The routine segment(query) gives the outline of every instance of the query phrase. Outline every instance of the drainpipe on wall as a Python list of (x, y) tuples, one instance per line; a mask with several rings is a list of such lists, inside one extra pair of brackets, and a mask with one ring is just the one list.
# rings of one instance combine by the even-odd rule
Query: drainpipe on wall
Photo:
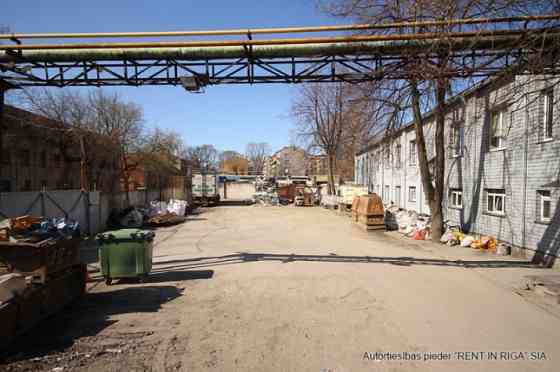
[(523, 191), (523, 206), (522, 221), (523, 225), (522, 230), (522, 248), (526, 248), (526, 221), (527, 193), (527, 186), (528, 164), (528, 145), (529, 127), (529, 123), (528, 94), (529, 93), (525, 92), (525, 133), (524, 154)]

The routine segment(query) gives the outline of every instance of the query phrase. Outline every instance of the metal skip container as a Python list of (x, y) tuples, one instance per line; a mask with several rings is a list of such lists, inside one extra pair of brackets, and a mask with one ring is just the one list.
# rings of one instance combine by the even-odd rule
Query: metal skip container
[(113, 279), (126, 278), (138, 278), (142, 283), (151, 270), (152, 266), (154, 232), (146, 230), (136, 229), (121, 229), (97, 234), (97, 240), (99, 247), (99, 259), (101, 267), (101, 271), (106, 281), (107, 286), (111, 284)]

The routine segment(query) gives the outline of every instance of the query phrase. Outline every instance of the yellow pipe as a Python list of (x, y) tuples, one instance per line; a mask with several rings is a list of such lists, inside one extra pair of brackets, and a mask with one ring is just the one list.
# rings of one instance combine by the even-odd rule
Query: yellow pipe
[(239, 46), (283, 45), (292, 44), (312, 44), (335, 43), (346, 43), (378, 41), (427, 40), (425, 39), (441, 40), (457, 38), (466, 38), (475, 40), (478, 38), (484, 37), (507, 36), (523, 36), (529, 33), (544, 33), (548, 34), (560, 32), (560, 30), (540, 29), (528, 29), (526, 30), (504, 30), (469, 32), (439, 33), (394, 34), (392, 35), (370, 35), (335, 37), (309, 38), (294, 38), (259, 40), (236, 40), (214, 41), (191, 41), (169, 42), (128, 42), (106, 43), (80, 43), (58, 44), (0, 45), (0, 50), (49, 50), (72, 49), (109, 49), (148, 48), (160, 48), (173, 47), (177, 48), (190, 47), (216, 47)]
[(485, 18), (456, 19), (443, 21), (404, 22), (380, 24), (363, 24), (331, 26), (301, 27), (273, 28), (241, 29), (196, 31), (143, 32), (121, 32), (99, 33), (22, 33), (0, 34), (0, 39), (42, 39), (65, 38), (126, 38), (149, 37), (169, 37), (192, 36), (216, 36), (258, 34), (304, 33), (313, 32), (328, 32), (351, 31), (381, 29), (416, 27), (425, 27), (474, 24), (488, 24), (514, 22), (540, 21), (560, 19), (560, 14), (551, 14), (549, 15), (519, 16), (515, 17)]

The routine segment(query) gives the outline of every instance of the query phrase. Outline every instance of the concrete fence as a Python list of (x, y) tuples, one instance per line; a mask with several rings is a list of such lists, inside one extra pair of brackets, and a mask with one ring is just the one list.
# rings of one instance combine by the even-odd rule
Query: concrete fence
[(184, 199), (185, 192), (171, 189), (166, 190), (145, 190), (128, 192), (128, 196), (124, 193), (106, 194), (98, 191), (66, 190), (19, 192), (0, 193), (0, 219), (27, 215), (53, 217), (62, 217), (79, 222), (82, 233), (93, 234), (106, 230), (106, 223), (112, 210), (121, 210), (129, 206), (141, 206), (146, 205), (153, 200)]

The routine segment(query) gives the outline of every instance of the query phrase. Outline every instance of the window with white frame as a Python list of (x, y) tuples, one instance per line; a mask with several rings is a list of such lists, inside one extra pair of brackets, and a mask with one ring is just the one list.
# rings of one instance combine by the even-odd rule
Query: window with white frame
[(403, 147), (399, 144), (398, 143), (395, 147), (395, 167), (397, 168), (401, 168), (401, 147)]
[(384, 190), (384, 194), (383, 199), (387, 202), (391, 201), (390, 200), (390, 187), (389, 185), (385, 185)]
[(507, 122), (506, 118), (507, 112), (505, 108), (500, 108), (492, 111), (490, 117), (490, 149), (497, 150), (504, 149), (506, 144)]
[(487, 204), (486, 202), (486, 212), (491, 214), (504, 215), (505, 213), (505, 191), (502, 189), (488, 189), (486, 192), (487, 199), (486, 197)]
[(461, 149), (462, 145), (461, 136), (462, 126), (460, 123), (456, 123), (451, 126), (450, 147), (451, 152), (452, 156), (459, 156), (461, 153)]
[(553, 139), (553, 125), (554, 103), (554, 97), (552, 88), (543, 92), (543, 118), (541, 138), (544, 140)]
[(414, 186), (410, 186), (409, 189), (409, 201), (412, 202), (416, 202), (416, 187)]
[(538, 191), (537, 210), (537, 216), (540, 222), (550, 222), (552, 215), (552, 206), (551, 191), (543, 190)]
[(460, 189), (451, 189), (449, 193), (449, 198), (450, 206), (453, 208), (457, 208), (459, 209), (463, 207), (462, 198), (462, 190)]
[(411, 140), (409, 143), (409, 165), (415, 165), (416, 163), (416, 142), (415, 140)]

